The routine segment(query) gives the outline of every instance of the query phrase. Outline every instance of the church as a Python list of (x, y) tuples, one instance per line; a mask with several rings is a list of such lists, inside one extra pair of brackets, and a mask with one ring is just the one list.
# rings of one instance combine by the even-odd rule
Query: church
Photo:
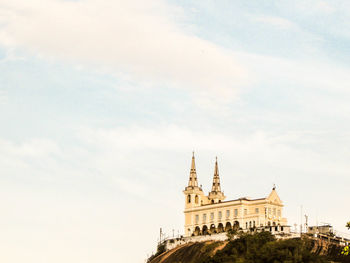
[(208, 195), (205, 195), (202, 189), (198, 184), (195, 162), (195, 157), (193, 153), (191, 166), (188, 185), (183, 192), (185, 195), (185, 236), (194, 236), (219, 233), (233, 229), (247, 231), (257, 229), (261, 229), (274, 226), (283, 231), (283, 226), (287, 226), (287, 220), (282, 215), (283, 204), (276, 191), (275, 186), (267, 197), (252, 199), (246, 197), (225, 201), (226, 197), (221, 190), (218, 163), (216, 158), (212, 187)]

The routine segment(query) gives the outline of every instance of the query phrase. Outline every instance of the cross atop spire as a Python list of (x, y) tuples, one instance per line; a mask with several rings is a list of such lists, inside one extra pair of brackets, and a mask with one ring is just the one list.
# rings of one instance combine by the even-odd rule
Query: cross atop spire
[(191, 187), (198, 187), (197, 175), (196, 172), (195, 161), (194, 150), (192, 153), (192, 159), (190, 173), (189, 181), (188, 186)]

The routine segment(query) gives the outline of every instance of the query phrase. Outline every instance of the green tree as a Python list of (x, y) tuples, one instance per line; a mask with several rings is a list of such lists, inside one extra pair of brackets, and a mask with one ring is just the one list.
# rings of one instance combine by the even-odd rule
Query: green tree
[[(349, 256), (348, 255), (350, 254), (350, 250), (349, 245), (347, 246), (345, 246), (341, 253), (343, 255)], [(349, 222), (347, 222), (346, 226), (350, 231), (350, 220)]]

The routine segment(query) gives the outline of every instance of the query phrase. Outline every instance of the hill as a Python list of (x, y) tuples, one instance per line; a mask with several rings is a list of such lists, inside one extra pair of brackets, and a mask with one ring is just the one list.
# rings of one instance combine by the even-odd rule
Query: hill
[(277, 240), (268, 232), (251, 234), (241, 234), (238, 238), (227, 241), (214, 241), (200, 242), (184, 244), (165, 252), (161, 251), (165, 248), (160, 247), (157, 254), (151, 257), (148, 261), (150, 263), (219, 263), (239, 262), (259, 263), (296, 262), (314, 263), (335, 262), (350, 262), (350, 256), (342, 256), (340, 253), (341, 247), (336, 245), (319, 242), (309, 238), (301, 238), (281, 240)]

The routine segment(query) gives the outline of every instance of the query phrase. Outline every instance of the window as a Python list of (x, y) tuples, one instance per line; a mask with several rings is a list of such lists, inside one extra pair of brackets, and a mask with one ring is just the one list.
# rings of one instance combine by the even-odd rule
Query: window
[(235, 209), (234, 212), (234, 216), (237, 217), (238, 215), (238, 209)]
[(253, 226), (255, 229), (256, 224), (254, 220), (253, 222)]
[(244, 209), (244, 215), (247, 215), (247, 209)]
[(218, 219), (221, 219), (222, 217), (222, 212), (220, 210), (218, 213)]
[(281, 215), (281, 210), (279, 210), (277, 211), (279, 218)]
[(195, 203), (198, 204), (198, 196), (196, 194), (195, 199)]
[(255, 213), (259, 214), (257, 213), (259, 213), (259, 208), (255, 208)]
[(188, 195), (188, 203), (191, 203), (191, 197), (192, 196)]
[(230, 216), (230, 210), (226, 210), (226, 218), (229, 218)]
[(276, 216), (276, 208), (273, 208), (273, 215)]
[(214, 220), (214, 213), (212, 213), (214, 212), (210, 213), (210, 219), (213, 220)]
[(206, 214), (203, 214), (203, 221), (205, 224), (206, 220)]
[(268, 208), (268, 213), (270, 216), (271, 212), (271, 208)]
[(246, 222), (246, 230), (248, 227), (248, 222)]
[(195, 215), (195, 223), (198, 224), (199, 222), (199, 215)]

